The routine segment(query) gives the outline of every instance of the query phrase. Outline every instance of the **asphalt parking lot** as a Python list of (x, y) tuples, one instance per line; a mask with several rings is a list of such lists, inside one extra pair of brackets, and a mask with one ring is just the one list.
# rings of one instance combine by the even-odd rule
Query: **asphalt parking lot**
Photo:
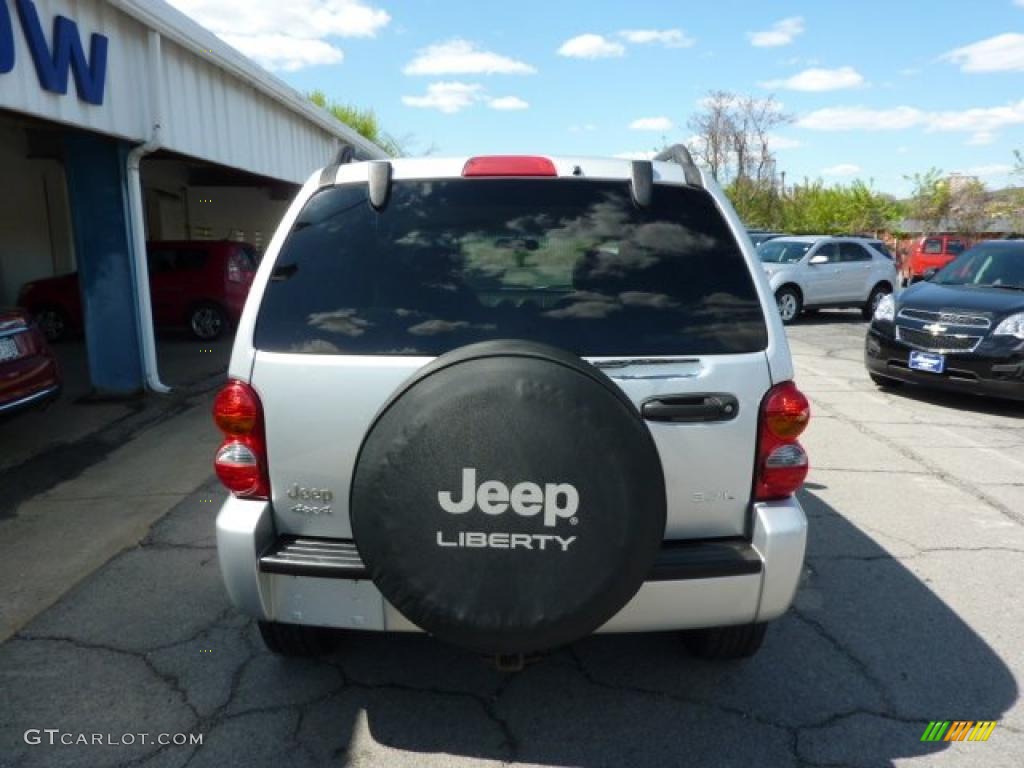
[[(153, 528), (142, 544), (118, 555), (0, 647), (0, 766), (465, 766), (516, 763), (549, 766), (887, 766), (1019, 766), (1024, 752), (1024, 707), (1018, 701), (1024, 663), (1024, 407), (906, 390), (880, 392), (869, 382), (860, 360), (864, 326), (857, 313), (823, 312), (790, 329), (800, 387), (812, 398), (814, 416), (805, 440), (814, 467), (801, 497), (812, 524), (805, 577), (792, 610), (771, 629), (761, 654), (746, 662), (715, 664), (688, 658), (673, 635), (595, 637), (554, 653), (513, 674), (502, 674), (481, 659), (419, 636), (351, 636), (341, 653), (317, 662), (282, 660), (265, 653), (253, 625), (229, 608), (217, 567), (212, 522), (222, 493), (212, 479), (187, 497)], [(69, 734), (202, 734), (202, 746), (90, 745), (26, 744), (27, 729), (56, 729)], [(987, 743), (921, 743), (922, 732), (931, 720), (997, 720)]]

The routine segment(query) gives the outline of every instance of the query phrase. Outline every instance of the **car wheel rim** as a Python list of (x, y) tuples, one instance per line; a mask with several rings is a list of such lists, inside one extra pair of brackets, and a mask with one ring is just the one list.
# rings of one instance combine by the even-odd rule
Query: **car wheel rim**
[(219, 313), (210, 308), (205, 308), (194, 312), (192, 319), (192, 327), (197, 336), (205, 339), (212, 338), (217, 335), (221, 327), (222, 323)]
[(783, 320), (787, 321), (792, 320), (796, 313), (796, 299), (790, 294), (784, 294), (777, 299), (778, 309)]

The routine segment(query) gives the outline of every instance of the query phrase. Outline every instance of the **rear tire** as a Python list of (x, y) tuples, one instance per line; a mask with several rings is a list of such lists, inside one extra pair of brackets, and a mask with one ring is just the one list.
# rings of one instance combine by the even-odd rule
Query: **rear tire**
[(865, 321), (871, 321), (878, 304), (883, 297), (892, 293), (891, 288), (886, 285), (880, 284), (873, 288), (862, 310), (862, 316)]
[(872, 382), (877, 386), (884, 389), (896, 388), (902, 386), (903, 382), (873, 373), (869, 373), (869, 376)]
[(336, 650), (340, 643), (340, 633), (321, 627), (258, 621), (258, 627), (263, 641), (268, 650), (277, 655), (292, 657), (315, 657), (328, 654)]
[(731, 660), (752, 657), (760, 648), (766, 635), (767, 623), (754, 623), (744, 625), (717, 627), (683, 631), (682, 636), (683, 642), (690, 654), (696, 657), (708, 660)]
[(794, 322), (800, 316), (802, 309), (802, 300), (800, 294), (795, 288), (788, 286), (784, 286), (777, 291), (775, 295), (778, 309), (781, 318), (784, 325), (788, 325)]

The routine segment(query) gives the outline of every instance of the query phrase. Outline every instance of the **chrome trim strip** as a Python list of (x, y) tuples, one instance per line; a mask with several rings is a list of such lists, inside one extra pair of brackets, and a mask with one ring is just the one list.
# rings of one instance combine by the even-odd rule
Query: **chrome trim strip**
[[(936, 311), (911, 308), (902, 308), (898, 315), (899, 318), (922, 322), (938, 322), (949, 326), (986, 329), (991, 328), (991, 320), (985, 316), (973, 314), (969, 312), (952, 310), (948, 311)], [(968, 320), (968, 322), (953, 322), (949, 317), (954, 317)]]
[(19, 400), (6, 404), (0, 405), (0, 413), (29, 404), (53, 394), (61, 388), (59, 384), (47, 389), (33, 394)]
[(22, 333), (28, 332), (31, 329), (27, 326), (21, 326), (8, 330), (0, 331), (0, 338), (5, 338), (16, 335)]
[(590, 360), (590, 363), (597, 368), (620, 368), (632, 366), (651, 365), (693, 364), (700, 363), (700, 358), (668, 357), (652, 357), (650, 358), (628, 358), (594, 359)]
[[(975, 351), (982, 341), (984, 337), (978, 337), (966, 334), (943, 334), (935, 336), (936, 342), (936, 347), (928, 347), (916, 344), (903, 338), (901, 331), (908, 330), (923, 332), (918, 329), (904, 328), (901, 326), (896, 326), (896, 334), (897, 340), (917, 350), (946, 354), (971, 353)], [(961, 339), (975, 339), (975, 343), (970, 348), (943, 348), (938, 346), (943, 338), (949, 338), (949, 337)]]

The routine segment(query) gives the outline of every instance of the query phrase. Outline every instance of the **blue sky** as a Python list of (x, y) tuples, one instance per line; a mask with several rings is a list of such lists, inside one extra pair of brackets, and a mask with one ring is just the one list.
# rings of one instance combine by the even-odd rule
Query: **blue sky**
[(374, 108), (387, 131), (405, 140), (413, 153), (433, 148), (437, 154), (524, 153), (613, 155), (649, 151), (663, 142), (686, 141), (692, 134), (685, 124), (708, 89), (723, 89), (761, 97), (774, 95), (797, 121), (777, 132), (779, 168), (792, 180), (809, 177), (842, 182), (869, 178), (882, 191), (903, 194), (909, 188), (903, 176), (932, 167), (978, 175), (993, 188), (1009, 184), (1013, 148), (1024, 148), (1024, 0), (804, 2), (594, 2), (519, 0), (515, 2), (328, 0), (170, 0), (177, 6), (300, 90), (322, 89), (333, 99)]

